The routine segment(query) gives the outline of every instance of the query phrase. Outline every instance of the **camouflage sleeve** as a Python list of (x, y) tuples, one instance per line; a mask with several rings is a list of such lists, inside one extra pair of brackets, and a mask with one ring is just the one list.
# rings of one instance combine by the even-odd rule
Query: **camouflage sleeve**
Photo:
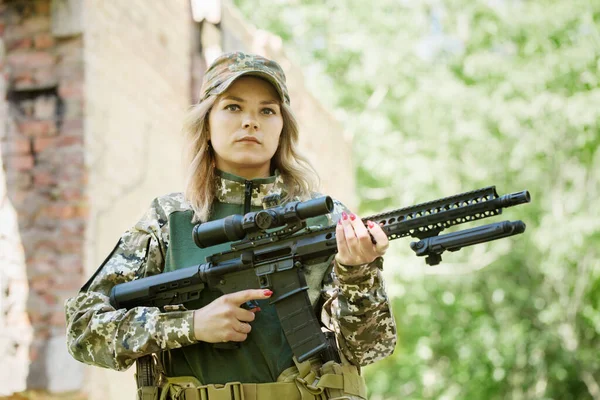
[[(363, 366), (373, 363), (392, 354), (396, 344), (396, 326), (389, 304), (389, 300), (385, 291), (383, 278), (381, 273), (383, 266), (383, 258), (379, 257), (371, 263), (358, 266), (346, 266), (338, 264), (334, 259), (331, 266), (332, 272), (331, 279), (325, 281), (323, 294), (325, 302), (322, 311), (322, 319), (326, 326), (335, 332), (338, 343), (343, 354), (350, 362), (356, 365)], [(332, 215), (333, 223), (337, 223), (342, 211), (349, 212), (347, 208), (335, 200), (336, 205)]]
[(117, 245), (98, 270), (75, 297), (68, 299), (65, 304), (67, 325), (67, 344), (70, 354), (79, 361), (92, 365), (119, 370), (126, 370), (138, 357), (162, 350), (180, 347), (194, 343), (193, 328), (193, 311), (179, 311), (165, 313), (154, 307), (137, 307), (130, 310), (116, 309), (111, 306), (109, 299), (111, 288), (117, 284), (160, 273), (163, 269), (166, 241), (162, 240), (161, 227), (165, 224), (166, 218), (162, 213), (158, 200), (155, 200), (150, 209), (140, 221), (122, 236)]

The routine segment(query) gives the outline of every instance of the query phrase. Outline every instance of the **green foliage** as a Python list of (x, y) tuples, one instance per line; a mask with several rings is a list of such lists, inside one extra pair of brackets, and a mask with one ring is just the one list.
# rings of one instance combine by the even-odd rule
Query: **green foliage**
[(399, 330), (399, 344), (393, 356), (365, 368), (372, 399), (600, 399), (600, 364), (596, 351), (600, 344), (600, 213), (597, 205), (600, 194), (600, 2), (589, 0), (532, 0), (362, 1), (236, 0), (237, 4), (254, 24), (282, 36), (294, 61), (306, 67), (308, 81), (323, 102), (338, 113), (353, 138), (362, 215), (407, 205), (495, 184), (500, 194), (527, 189), (532, 193), (532, 204), (507, 210), (506, 219), (523, 219), (528, 225), (524, 235), (445, 255), (442, 265), (429, 269), (407, 249), (407, 242), (393, 243), (386, 261), (387, 286)]

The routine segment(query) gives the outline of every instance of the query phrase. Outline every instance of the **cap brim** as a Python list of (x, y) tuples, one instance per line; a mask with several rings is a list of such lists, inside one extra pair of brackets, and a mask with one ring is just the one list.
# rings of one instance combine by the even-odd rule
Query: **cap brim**
[(282, 102), (289, 102), (284, 94), (282, 89), (277, 81), (274, 77), (267, 73), (262, 71), (243, 71), (238, 73), (237, 73), (222, 83), (217, 87), (210, 92), (213, 94), (221, 94), (226, 91), (233, 82), (237, 79), (242, 76), (255, 76), (267, 80), (276, 90), (279, 95)]

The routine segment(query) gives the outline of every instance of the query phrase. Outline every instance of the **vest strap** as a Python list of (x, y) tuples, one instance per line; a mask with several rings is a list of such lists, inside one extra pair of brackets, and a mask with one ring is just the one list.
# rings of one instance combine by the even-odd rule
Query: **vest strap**
[[(230, 382), (224, 385), (204, 385), (196, 387), (184, 387), (172, 385), (164, 389), (166, 397), (164, 398), (180, 400), (278, 400), (282, 399), (289, 400), (304, 400), (305, 398), (301, 396), (295, 383), (291, 382), (281, 382), (257, 384), (251, 383)], [(307, 399), (314, 400), (313, 396)]]
[(161, 400), (283, 400), (319, 400), (334, 399), (359, 400), (366, 399), (366, 385), (363, 377), (358, 374), (357, 368), (351, 365), (341, 365), (331, 361), (321, 366), (318, 359), (311, 359), (300, 363), (294, 358), (295, 366), (287, 369), (280, 376), (277, 382), (267, 383), (249, 383), (231, 382), (224, 384), (217, 384), (203, 385), (194, 377), (166, 377), (167, 384), (161, 390)]

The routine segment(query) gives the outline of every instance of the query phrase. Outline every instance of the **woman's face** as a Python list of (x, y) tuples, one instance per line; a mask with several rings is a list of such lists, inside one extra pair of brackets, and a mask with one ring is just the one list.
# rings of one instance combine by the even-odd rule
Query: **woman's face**
[(235, 81), (216, 101), (209, 114), (210, 139), (215, 152), (216, 162), (216, 168), (249, 179), (269, 176), (271, 159), (277, 150), (283, 126), (283, 119), (281, 113), (279, 95), (271, 84), (259, 78), (248, 76), (242, 76)]

